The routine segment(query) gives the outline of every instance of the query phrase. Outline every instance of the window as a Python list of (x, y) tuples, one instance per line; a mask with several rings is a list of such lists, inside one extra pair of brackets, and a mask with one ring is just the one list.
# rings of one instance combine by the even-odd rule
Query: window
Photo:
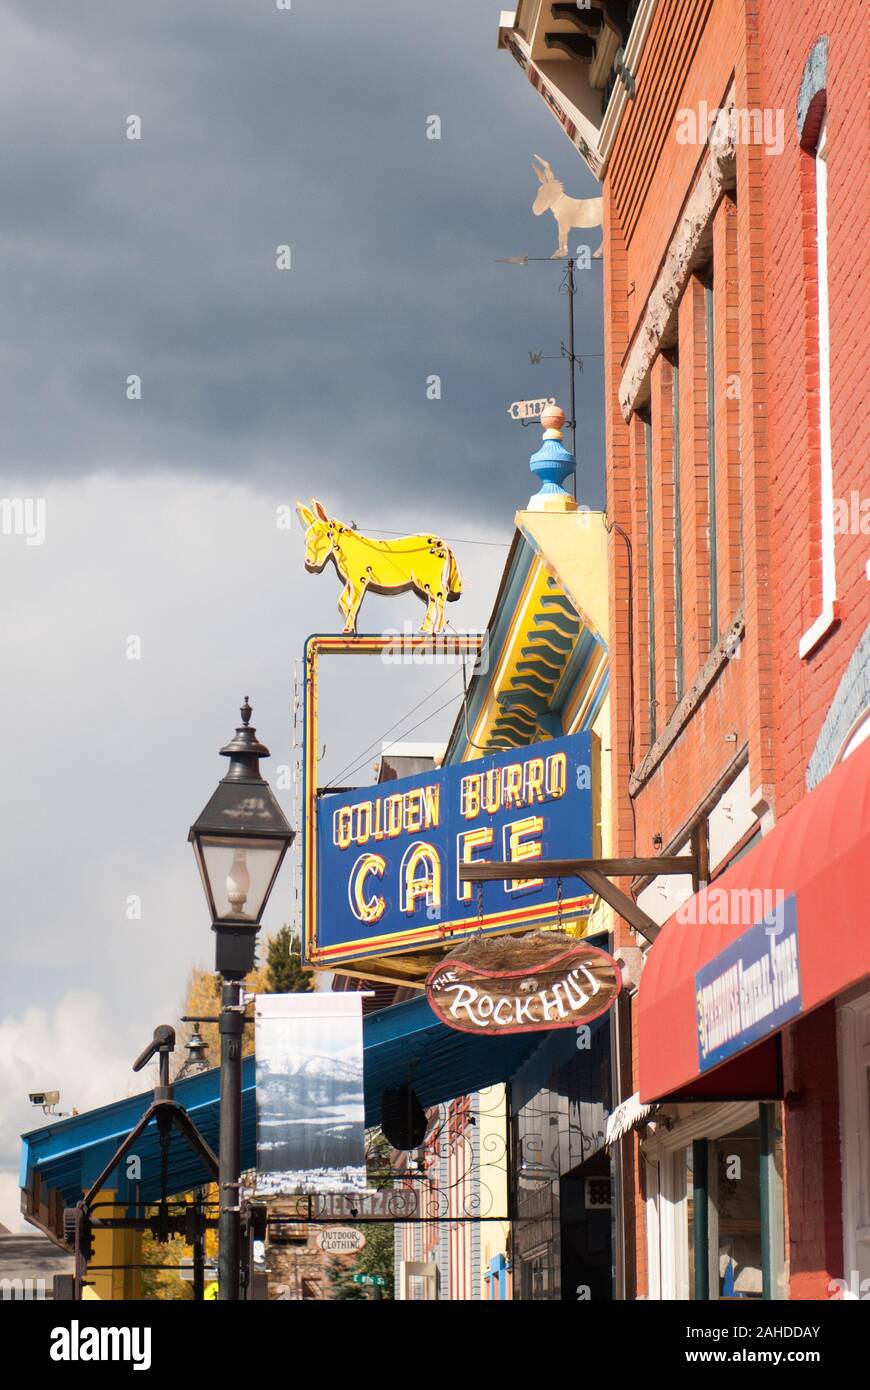
[(550, 1272), (548, 1258), (548, 1248), (544, 1247), (533, 1252), (523, 1259), (521, 1267), (521, 1298), (526, 1301), (547, 1301), (550, 1296)]
[(683, 698), (684, 690), (683, 610), (681, 493), (680, 486), (680, 422), (679, 397), (680, 381), (678, 352), (674, 350), (672, 360), (673, 462), (674, 552), (674, 610), (675, 632), (675, 686), (677, 703)]
[(709, 264), (699, 277), (704, 289), (706, 362), (708, 505), (709, 589), (709, 646), (712, 651), (719, 639), (718, 590), (717, 497), (716, 452), (715, 371), (714, 338), (715, 328), (713, 267)]
[(822, 582), (820, 615), (800, 639), (799, 654), (802, 659), (808, 657), (828, 631), (837, 618), (834, 525), (833, 469), (831, 441), (830, 390), (830, 337), (828, 267), (827, 122), (823, 117), (814, 154), (817, 282), (820, 473), (821, 567)]
[(762, 1293), (760, 1127), (757, 1120), (734, 1133), (710, 1142), (708, 1148), (710, 1186), (708, 1196), (709, 1227), (708, 1240), (715, 1267), (715, 1293), (711, 1288), (711, 1296), (723, 1300), (751, 1298), (760, 1300)]
[(670, 1300), (711, 1300), (776, 1299), (786, 1297), (783, 1227), (782, 1142), (777, 1109), (774, 1105), (733, 1104), (700, 1108), (669, 1131), (643, 1143), (646, 1167), (649, 1297)]
[(652, 424), (651, 413), (642, 415), (645, 464), (647, 527), (647, 580), (649, 716), (650, 744), (654, 744), (657, 736), (656, 654), (654, 594), (654, 534), (652, 444)]

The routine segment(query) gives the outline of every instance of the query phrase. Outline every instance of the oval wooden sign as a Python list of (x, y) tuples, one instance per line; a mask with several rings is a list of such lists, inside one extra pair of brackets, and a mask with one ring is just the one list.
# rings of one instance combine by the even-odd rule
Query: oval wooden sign
[(438, 1017), (451, 1028), (471, 1033), (493, 1035), (582, 1026), (610, 1009), (621, 989), (621, 970), (615, 959), (604, 951), (558, 933), (539, 932), (520, 938), (484, 938), (464, 943), (429, 974), (426, 987), (429, 1004)]
[(316, 1234), (316, 1243), (323, 1252), (337, 1255), (353, 1253), (361, 1251), (366, 1243), (366, 1237), (363, 1232), (351, 1227), (326, 1227)]

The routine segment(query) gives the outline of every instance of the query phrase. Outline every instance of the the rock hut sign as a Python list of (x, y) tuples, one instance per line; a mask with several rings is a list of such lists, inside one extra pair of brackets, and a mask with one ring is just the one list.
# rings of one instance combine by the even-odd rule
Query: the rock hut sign
[(610, 954), (561, 933), (544, 931), (518, 938), (472, 939), (453, 951), (427, 978), (427, 995), (431, 1008), (446, 1025), (464, 1032), (492, 1035), (581, 1026), (609, 1010), (621, 988), (621, 968)]

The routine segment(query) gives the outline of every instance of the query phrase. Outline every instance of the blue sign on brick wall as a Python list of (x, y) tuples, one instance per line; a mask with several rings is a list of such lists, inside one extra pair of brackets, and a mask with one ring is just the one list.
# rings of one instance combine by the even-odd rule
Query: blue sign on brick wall
[[(317, 804), (316, 942), (306, 953), (322, 967), (367, 956), (422, 948), (474, 930), (497, 931), (551, 923), (556, 914), (557, 884), (552, 880), (493, 882), (482, 885), (482, 916), (477, 885), (460, 883), (457, 870), (462, 862), (591, 857), (592, 849), (593, 800), (590, 733), (584, 732), (338, 795), (322, 797)], [(591, 909), (591, 894), (574, 878), (565, 884), (563, 918), (583, 916)]]

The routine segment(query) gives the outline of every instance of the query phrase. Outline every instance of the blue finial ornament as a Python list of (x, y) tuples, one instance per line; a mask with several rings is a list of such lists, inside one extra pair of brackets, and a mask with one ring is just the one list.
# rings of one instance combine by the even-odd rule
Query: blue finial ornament
[(545, 427), (544, 439), (540, 449), (530, 457), (530, 470), (541, 482), (541, 487), (533, 500), (560, 497), (571, 498), (562, 484), (576, 469), (576, 458), (562, 443), (561, 426), (564, 422), (564, 413), (557, 405), (550, 405), (542, 413), (541, 422)]

